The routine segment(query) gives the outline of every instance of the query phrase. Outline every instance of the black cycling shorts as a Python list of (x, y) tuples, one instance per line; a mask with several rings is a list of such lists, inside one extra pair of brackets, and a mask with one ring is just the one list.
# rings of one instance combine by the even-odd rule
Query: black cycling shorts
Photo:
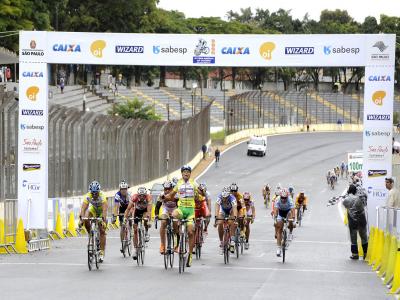
[(119, 216), (119, 220), (120, 224), (122, 224), (124, 219), (123, 213), (124, 214), (128, 206), (128, 204), (125, 205), (121, 204), (120, 203), (119, 209), (119, 213), (118, 211)]
[[(134, 214), (134, 218), (142, 218), (145, 213), (147, 212), (147, 208), (143, 210), (140, 210), (136, 209)], [(138, 224), (139, 222), (139, 220), (138, 219), (134, 219), (134, 224)]]

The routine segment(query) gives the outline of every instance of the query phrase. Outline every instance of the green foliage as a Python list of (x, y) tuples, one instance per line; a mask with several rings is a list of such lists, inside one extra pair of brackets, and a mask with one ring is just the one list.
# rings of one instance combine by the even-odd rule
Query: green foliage
[(218, 141), (224, 140), (225, 136), (226, 136), (226, 132), (223, 130), (209, 134), (211, 135), (211, 139), (213, 142)]
[(395, 125), (399, 124), (400, 120), (400, 116), (399, 112), (394, 112), (393, 117), (393, 124)]
[(130, 100), (128, 99), (126, 102), (114, 105), (112, 109), (108, 111), (109, 115), (117, 116), (117, 115), (122, 117), (126, 119), (132, 119), (155, 120), (160, 120), (162, 119), (160, 115), (156, 114), (154, 108), (151, 106), (146, 106), (143, 101), (140, 101), (136, 98)]

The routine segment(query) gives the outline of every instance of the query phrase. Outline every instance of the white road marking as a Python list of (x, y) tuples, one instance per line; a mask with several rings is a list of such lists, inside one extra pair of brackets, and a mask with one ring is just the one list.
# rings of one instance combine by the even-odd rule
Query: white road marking
[[(320, 273), (329, 273), (352, 274), (375, 274), (375, 271), (351, 271), (347, 270), (315, 269), (290, 268), (256, 267), (232, 266), (225, 266), (221, 267), (220, 265), (194, 265), (192, 270), (199, 269), (228, 269), (241, 270), (264, 271), (290, 271), (297, 272)], [(39, 266), (69, 266), (73, 267), (78, 266), (80, 267), (88, 265), (85, 263), (73, 263), (51, 262), (0, 262), (0, 265), (24, 266), (28, 265)], [(109, 263), (105, 262), (103, 265), (104, 267), (111, 266), (126, 266), (130, 267), (133, 265), (129, 263)], [(145, 267), (153, 267), (160, 268), (164, 267), (160, 264), (154, 265), (146, 265), (145, 263)]]

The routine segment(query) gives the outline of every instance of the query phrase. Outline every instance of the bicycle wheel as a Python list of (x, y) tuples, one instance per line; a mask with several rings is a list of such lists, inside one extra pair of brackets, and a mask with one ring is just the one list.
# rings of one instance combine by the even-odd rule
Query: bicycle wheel
[(141, 264), (144, 265), (145, 253), (145, 243), (142, 243), (141, 252)]
[(182, 234), (180, 235), (179, 256), (179, 273), (183, 273), (184, 272), (185, 258), (184, 248), (185, 242), (184, 240), (185, 238), (184, 234)]
[(282, 251), (282, 258), (284, 264), (285, 262), (285, 257), (286, 247), (287, 237), (287, 233), (285, 229), (283, 232), (283, 233), (281, 245)]
[(241, 255), (243, 255), (244, 249), (244, 238), (242, 237), (240, 237), (240, 247)]
[(300, 206), (299, 211), (298, 221), (299, 227), (301, 227), (302, 219), (303, 211), (302, 213), (302, 209)]
[(170, 237), (170, 242), (169, 255), (169, 259), (170, 267), (173, 268), (174, 260), (174, 256), (175, 242), (174, 235), (171, 228)]
[(137, 235), (138, 235), (137, 240), (136, 255), (137, 253), (137, 265), (140, 266), (141, 259), (140, 261), (141, 251), (142, 243), (141, 230), (142, 229), (138, 228)]
[(89, 236), (88, 247), (87, 245), (88, 262), (88, 267), (90, 272), (92, 270), (93, 258), (93, 247), (94, 249), (93, 245), (94, 245), (93, 241), (93, 237), (92, 232)]
[(235, 234), (235, 249), (237, 260), (239, 257), (239, 252), (240, 236), (240, 230), (241, 229), (237, 228)]

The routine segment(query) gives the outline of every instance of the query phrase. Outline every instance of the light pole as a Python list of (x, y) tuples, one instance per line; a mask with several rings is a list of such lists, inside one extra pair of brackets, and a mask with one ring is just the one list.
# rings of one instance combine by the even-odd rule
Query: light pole
[[(261, 110), (261, 106), (262, 90), (263, 86), (261, 83), (259, 86), (259, 98), (258, 109), (259, 113), (258, 118), (258, 128), (260, 128), (261, 119), (262, 115)], [(264, 123), (263, 126), (264, 128)]]
[(198, 88), (197, 82), (193, 82), (192, 85), (192, 116), (196, 113), (195, 104), (196, 92), (197, 86)]

